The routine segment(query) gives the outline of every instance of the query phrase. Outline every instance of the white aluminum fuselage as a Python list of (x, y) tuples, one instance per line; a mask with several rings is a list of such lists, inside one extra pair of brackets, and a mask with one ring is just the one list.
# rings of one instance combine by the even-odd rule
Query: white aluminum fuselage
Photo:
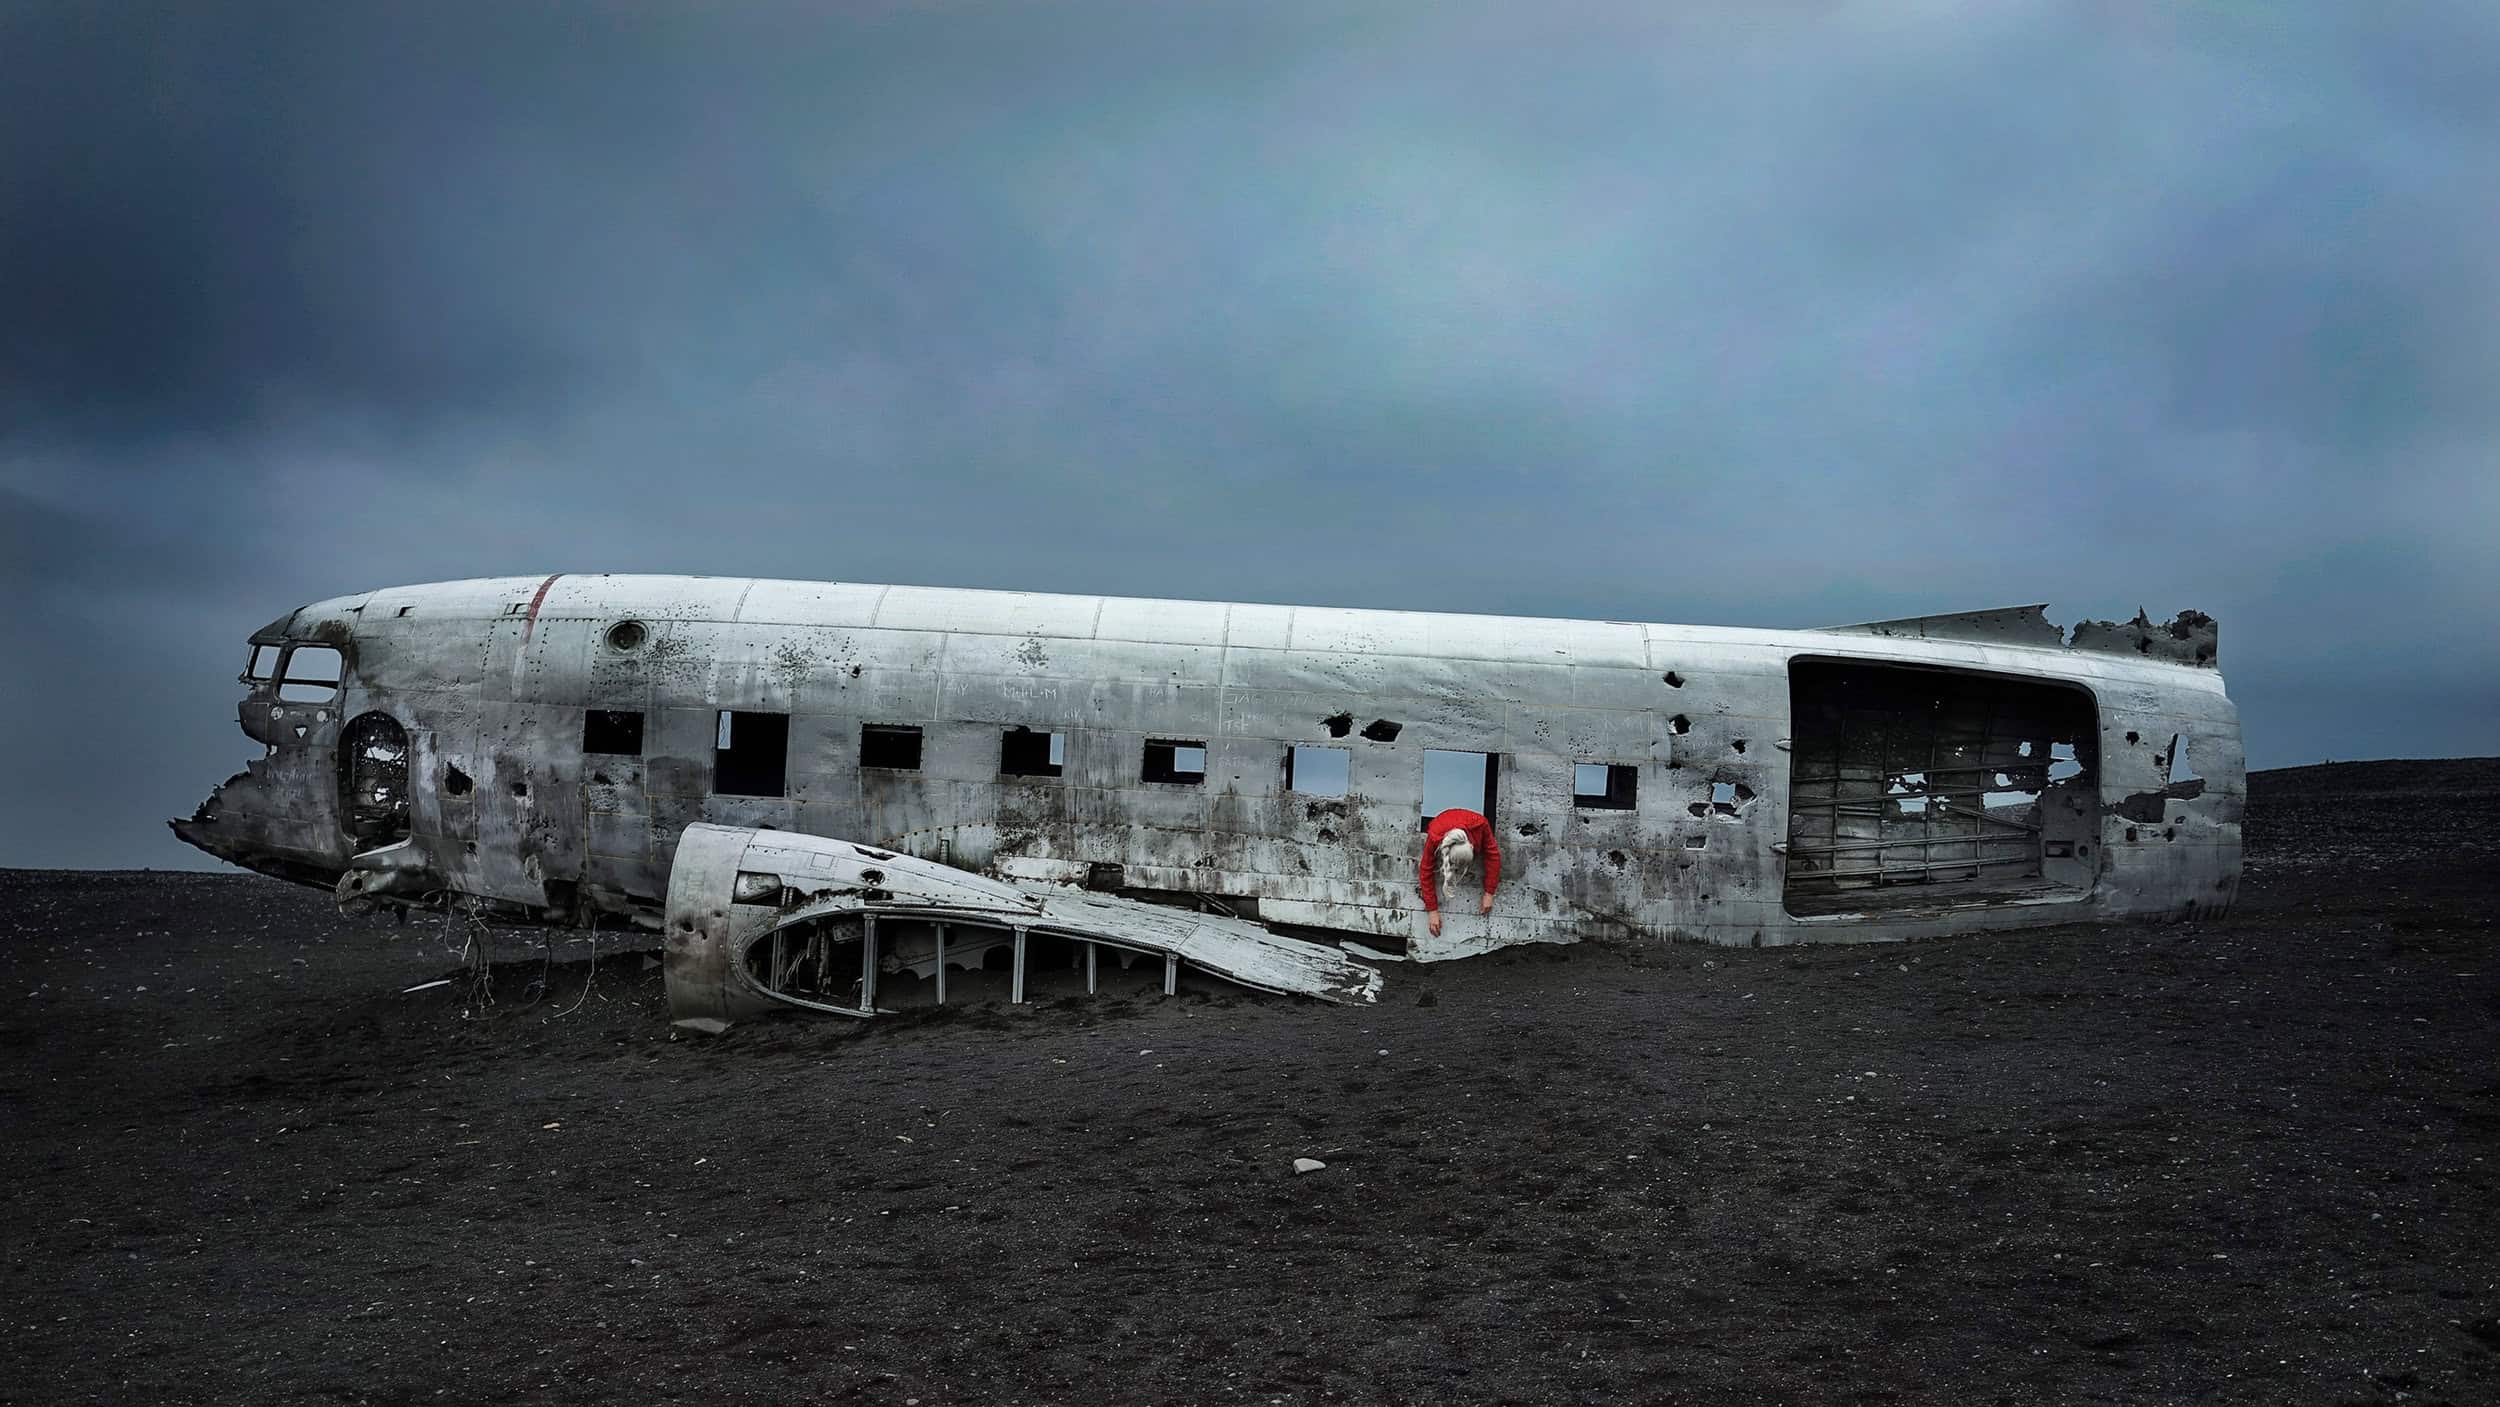
[[(1412, 941), (1424, 957), (1595, 935), (1740, 943), (1887, 938), (2105, 916), (2219, 912), (2236, 893), (2244, 787), (2237, 717), (2215, 669), (2165, 656), (2021, 637), (1961, 639), (1892, 630), (1778, 631), (697, 577), (560, 574), (391, 588), (305, 606), (253, 637), (260, 643), (340, 651), (344, 675), (330, 698), (286, 700), (275, 680), (251, 682), (242, 721), (270, 749), (177, 830), (201, 848), (253, 868), (322, 884), (361, 869), (374, 895), (409, 901), (464, 895), (546, 921), (657, 920), (678, 838), (695, 821), (838, 837), (1004, 877), (1208, 896), (1274, 921)], [(1880, 883), (1798, 911), (1789, 868), (1797, 763), (1794, 661), (2067, 688), (2088, 695), (2087, 775), (2056, 785), (2047, 879), (1994, 889), (1896, 889), (1899, 815), (1872, 833)], [(1489, 754), (1504, 875), (1490, 916), (1453, 903), (1438, 943), (1423, 940), (1416, 880), (1427, 749)], [(724, 713), (787, 721), (774, 794), (725, 795)], [(1004, 735), (1016, 728), (1057, 735), (1055, 776), (1003, 774)], [(1342, 795), (1298, 790), (1286, 760), (1294, 747), (1344, 750)], [(917, 766), (862, 766), (863, 728), (918, 729)], [(1145, 758), (1151, 743), (1203, 748), (1202, 777), (1156, 781)], [(1630, 768), (1628, 805), (1591, 806), (1580, 765)], [(595, 713), (637, 716), (637, 752), (594, 751)], [(1836, 800), (1814, 846), (1847, 861), (1853, 822)], [(2198, 785), (2174, 785), (2170, 760), (2183, 745), (2197, 761)], [(376, 783), (346, 751), (398, 768)]]

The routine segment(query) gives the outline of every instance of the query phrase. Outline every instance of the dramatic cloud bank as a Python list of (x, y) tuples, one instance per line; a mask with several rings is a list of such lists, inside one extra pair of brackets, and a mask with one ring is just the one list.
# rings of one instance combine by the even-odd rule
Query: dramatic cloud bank
[(8, 591), (0, 864), (186, 864), (164, 830), (250, 749), (231, 721), (243, 634), (303, 600), (393, 582), (555, 570), (663, 570), (1796, 626), (2049, 599), (2058, 620), (2194, 606), (2216, 614), (2254, 765), (2500, 749), (2500, 10), (2487, 5), (1887, 4), (1813, 6), (693, 6), (25, 5), (0, 12), (0, 557)]

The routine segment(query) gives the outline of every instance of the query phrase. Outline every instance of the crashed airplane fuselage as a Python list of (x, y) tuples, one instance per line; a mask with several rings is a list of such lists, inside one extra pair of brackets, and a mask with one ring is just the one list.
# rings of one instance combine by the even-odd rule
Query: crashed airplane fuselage
[[(386, 905), (476, 904), (507, 920), (664, 930), (677, 1011), (725, 1018), (778, 1004), (875, 1011), (880, 973), (931, 981), (1012, 948), (1019, 983), (1029, 942), (1077, 943), (1090, 974), (1101, 946), (1281, 990), (1364, 997), (1366, 980), (1259, 925), (1334, 929), (1426, 959), (1595, 935), (1742, 944), (1888, 939), (2091, 918), (2214, 915), (2230, 905), (2240, 876), (2241, 742), (2206, 617), (2081, 625), (2067, 638), (2035, 607), (1811, 631), (1776, 631), (713, 578), (560, 574), (394, 588), (306, 605), (252, 636), (242, 727), (268, 750), (174, 829), (188, 843), (240, 865)], [(1438, 938), (1425, 934), (1415, 880), (1423, 819), (1448, 804), (1483, 811), (1499, 831), (1505, 865), (1492, 912), (1453, 906)]]

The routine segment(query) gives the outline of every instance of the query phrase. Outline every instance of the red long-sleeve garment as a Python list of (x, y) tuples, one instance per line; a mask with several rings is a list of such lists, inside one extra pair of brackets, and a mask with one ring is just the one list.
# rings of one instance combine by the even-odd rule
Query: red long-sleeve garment
[(1485, 816), (1469, 810), (1454, 808), (1437, 814), (1426, 828), (1419, 876), (1421, 893), (1426, 910), (1437, 910), (1439, 906), (1436, 887), (1438, 850), (1444, 836), (1453, 830), (1464, 830), (1476, 855), (1485, 893), (1492, 894), (1498, 884), (1501, 862), (1500, 852), (1491, 824)]

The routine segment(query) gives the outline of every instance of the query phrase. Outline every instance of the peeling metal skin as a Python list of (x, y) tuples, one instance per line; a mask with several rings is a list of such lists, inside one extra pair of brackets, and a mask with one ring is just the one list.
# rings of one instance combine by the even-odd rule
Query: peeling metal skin
[[(2035, 606), (1800, 632), (713, 578), (558, 574), (394, 588), (312, 604), (258, 631), (239, 721), (266, 750), (173, 829), (208, 854), (363, 902), (416, 906), (475, 901), (506, 920), (667, 928), (681, 841), (697, 825), (852, 841), (1010, 886), (1080, 885), (1133, 898), (1202, 899), (1244, 919), (1336, 930), (1429, 959), (1594, 936), (1739, 944), (1879, 940), (2092, 918), (2216, 914), (2237, 893), (2244, 777), (2237, 712), (2222, 690), (2210, 617), (2081, 625), (2067, 638)], [(1416, 880), (1426, 750), (1484, 753), (1505, 865), (1492, 914), (1453, 905), (1439, 940), (1425, 937)], [(1294, 747), (1341, 750), (1343, 795), (1289, 786)], [(1796, 748), (1810, 732), (1832, 766), (1802, 775)], [(1903, 763), (1904, 740), (1924, 739), (1929, 761)], [(1938, 700), (1914, 718), (1899, 699)]]

